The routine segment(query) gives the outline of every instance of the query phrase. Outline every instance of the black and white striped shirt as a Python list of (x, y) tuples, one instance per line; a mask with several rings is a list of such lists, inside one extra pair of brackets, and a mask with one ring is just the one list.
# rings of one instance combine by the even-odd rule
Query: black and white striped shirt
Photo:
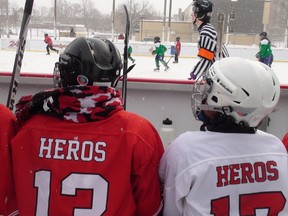
[[(193, 70), (190, 74), (190, 75), (192, 79), (196, 79), (202, 76), (212, 64), (215, 60), (216, 56), (217, 40), (217, 32), (213, 26), (209, 23), (204, 23), (198, 28), (200, 35), (199, 34), (198, 45), (198, 54), (197, 54), (200, 59), (193, 69)], [(221, 57), (227, 57), (230, 55), (229, 54), (224, 44), (223, 46), (222, 44)]]

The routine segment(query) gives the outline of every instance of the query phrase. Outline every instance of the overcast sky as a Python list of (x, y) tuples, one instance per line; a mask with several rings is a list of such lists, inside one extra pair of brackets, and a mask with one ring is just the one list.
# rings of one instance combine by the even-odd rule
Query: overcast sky
[[(94, 6), (100, 11), (105, 14), (109, 14), (112, 10), (112, 8), (113, 0), (94, 0)], [(192, 1), (193, 0), (172, 0), (172, 14), (177, 14), (180, 7), (184, 11), (189, 5)], [(166, 0), (148, 0), (151, 5), (158, 11), (162, 13), (163, 13), (164, 7), (164, 1)], [(45, 6), (50, 7), (54, 5), (54, 0), (34, 0), (34, 6), (37, 8), (43, 6)], [(10, 4), (15, 3), (17, 3), (19, 6), (24, 8), (25, 2), (25, 0), (8, 0)], [(127, 0), (115, 0), (116, 7), (124, 2), (127, 2)], [(166, 13), (168, 17), (170, 0), (167, 0), (167, 9)], [(74, 3), (79, 2), (80, 4), (81, 0), (68, 0), (68, 2)], [(131, 1), (141, 2), (141, 0), (133, 0)]]

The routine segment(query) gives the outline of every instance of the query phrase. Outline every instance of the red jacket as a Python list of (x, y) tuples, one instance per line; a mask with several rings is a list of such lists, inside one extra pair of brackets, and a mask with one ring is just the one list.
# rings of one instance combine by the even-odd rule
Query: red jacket
[(53, 45), (52, 39), (47, 35), (48, 36), (45, 36), (44, 42), (49, 45)]
[(179, 41), (176, 42), (175, 50), (178, 54), (179, 56), (181, 49), (181, 42)]
[(110, 117), (100, 121), (84, 123), (71, 123), (51, 116), (38, 114), (33, 116), (25, 122), (12, 142), (13, 165), (16, 191), (20, 215), (45, 215), (50, 216), (59, 215), (63, 216), (80, 215), (86, 215), (151, 216), (156, 214), (161, 206), (162, 196), (161, 198), (160, 180), (158, 174), (158, 167), (160, 159), (164, 151), (160, 137), (154, 127), (146, 120), (135, 114), (122, 110), (116, 112)]

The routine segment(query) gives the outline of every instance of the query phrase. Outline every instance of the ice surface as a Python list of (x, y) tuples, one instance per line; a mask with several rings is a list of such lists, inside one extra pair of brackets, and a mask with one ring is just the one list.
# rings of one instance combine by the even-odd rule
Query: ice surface
[[(136, 78), (145, 78), (158, 79), (187, 80), (192, 69), (195, 64), (197, 63), (198, 59), (191, 57), (179, 57), (179, 64), (173, 64), (173, 57), (169, 63), (170, 70), (164, 72), (164, 66), (160, 65), (160, 71), (154, 72), (153, 70), (155, 67), (154, 56), (150, 56), (136, 55), (136, 54), (132, 56), (136, 59), (136, 65), (132, 71), (128, 75), (128, 79), (129, 77)], [(46, 55), (45, 50), (41, 51), (30, 51), (25, 51), (21, 69), (21, 73), (38, 74), (52, 75), (55, 62), (57, 62), (59, 55), (52, 51), (51, 51), (50, 55)], [(0, 50), (0, 72), (12, 72), (15, 58), (16, 50)], [(275, 61), (272, 65), (272, 67), (276, 73), (282, 85), (288, 85), (288, 62), (283, 62)], [(166, 55), (166, 61), (171, 57)], [(133, 63), (129, 60), (128, 63), (130, 65)]]

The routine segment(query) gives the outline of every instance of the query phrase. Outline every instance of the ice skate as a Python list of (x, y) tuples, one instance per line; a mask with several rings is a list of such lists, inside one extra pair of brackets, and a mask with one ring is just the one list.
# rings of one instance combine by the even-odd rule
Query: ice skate
[(159, 71), (160, 69), (161, 68), (157, 67), (153, 70), (155, 71)]
[(166, 66), (164, 70), (165, 71), (169, 70), (169, 66)]

